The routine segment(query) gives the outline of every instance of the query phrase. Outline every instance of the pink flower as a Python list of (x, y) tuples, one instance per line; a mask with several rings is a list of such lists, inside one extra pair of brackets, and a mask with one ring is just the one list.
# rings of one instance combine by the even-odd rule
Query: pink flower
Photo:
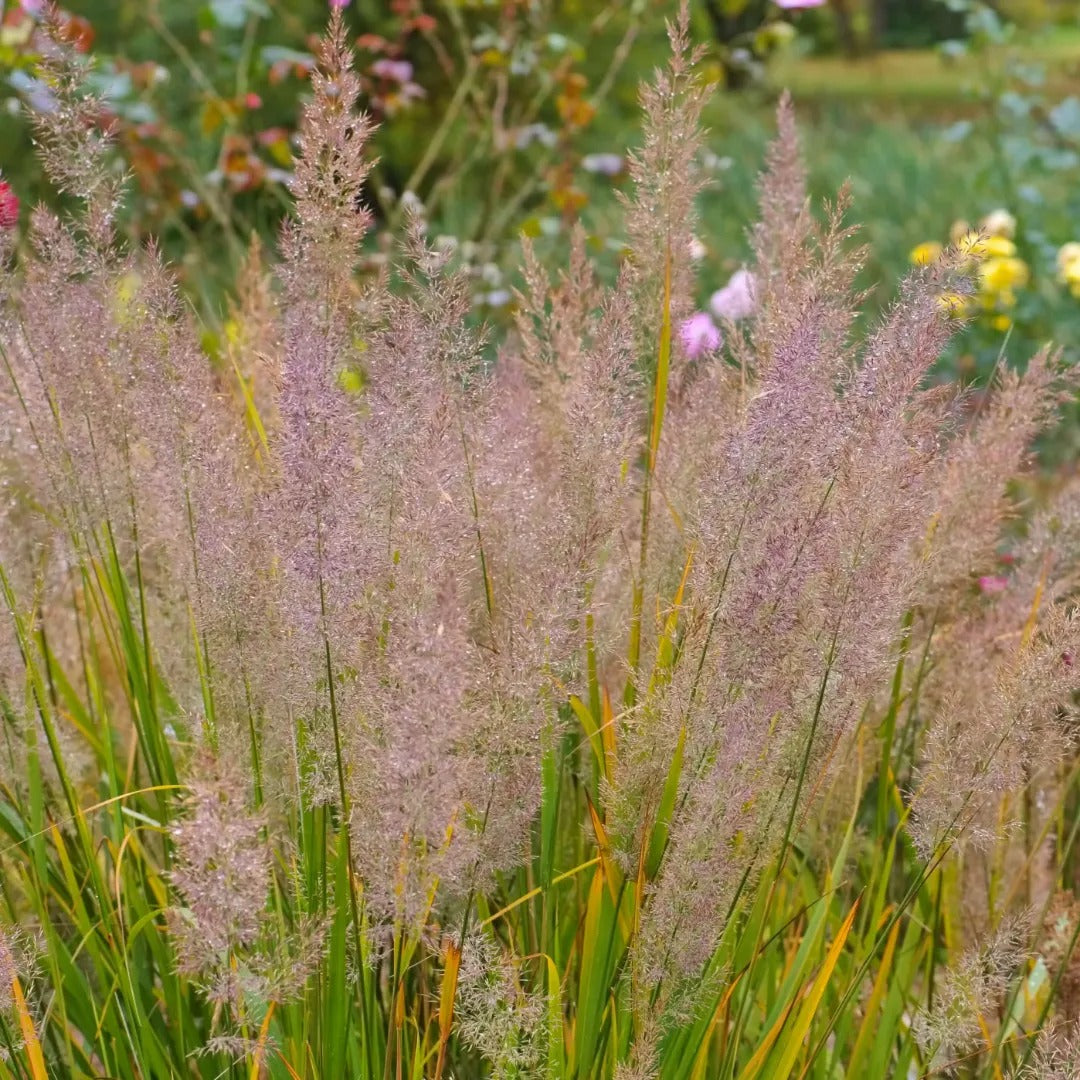
[(811, 8), (824, 6), (826, 0), (774, 0), (778, 7), (788, 10)]
[(978, 578), (978, 585), (981, 592), (989, 594), (1002, 592), (1008, 588), (1009, 581), (1006, 577), (994, 575), (985, 575)]
[(333, 10), (341, 10), (348, 6), (351, 0), (329, 0), (329, 7)]
[(709, 315), (704, 312), (698, 312), (683, 322), (680, 328), (680, 339), (687, 356), (694, 359), (719, 348), (722, 339), (721, 334)]
[(12, 229), (17, 225), (19, 213), (19, 201), (15, 193), (5, 181), (0, 180), (0, 229)]
[(413, 65), (407, 61), (384, 58), (378, 60), (371, 65), (370, 72), (377, 77), (404, 84), (411, 80), (413, 73)]
[(710, 301), (710, 307), (715, 318), (737, 321), (753, 314), (756, 306), (753, 275), (747, 269), (740, 269), (734, 273), (725, 286), (713, 294)]

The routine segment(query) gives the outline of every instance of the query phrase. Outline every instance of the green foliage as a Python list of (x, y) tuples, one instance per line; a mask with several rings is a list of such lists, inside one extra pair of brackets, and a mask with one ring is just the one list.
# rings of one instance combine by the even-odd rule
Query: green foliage
[(877, 44), (886, 48), (923, 48), (934, 45), (941, 41), (961, 37), (964, 32), (963, 17), (942, 0), (916, 0), (910, 3), (903, 0), (876, 0), (883, 29)]
[[(540, 13), (519, 5), (447, 4), (432, 12), (419, 3), (353, 3), (346, 12), (360, 58), (364, 106), (380, 124), (379, 162), (365, 195), (382, 220), (395, 224), (418, 199), (465, 251), (481, 276), (539, 207), (559, 219), (574, 220), (583, 200), (578, 184), (585, 132), (601, 104), (614, 92), (633, 98), (636, 77), (623, 78), (623, 64), (648, 17), (652, 34), (663, 26), (644, 0), (632, 4), (608, 3), (587, 15), (573, 2), (557, 4)], [(298, 113), (314, 63), (312, 41), (325, 18), (326, 3), (249, 0), (151, 4), (125, 0), (114, 5), (72, 4), (60, 11), (72, 37), (97, 60), (94, 88), (106, 103), (101, 122), (111, 124), (136, 197), (128, 203), (128, 234), (160, 243), (208, 318), (218, 321), (225, 293), (254, 232), (271, 242), (289, 205), (287, 189)], [(37, 171), (18, 104), (40, 107), (43, 93), (32, 72), (41, 47), (36, 18), (17, 5), (6, 13), (0, 51), (0, 116), (0, 145), (9, 176), (27, 199), (55, 199)], [(447, 198), (462, 186), (477, 192), (472, 201)]]
[[(332, 913), (324, 957), (300, 999), (283, 1004), (246, 994), (240, 1007), (247, 1043), (225, 1042), (209, 1053), (217, 1023), (196, 982), (179, 974), (163, 919), (172, 893), (170, 831), (182, 790), (175, 779), (185, 740), (162, 735), (166, 688), (157, 681), (138, 612), (116, 572), (93, 560), (79, 586), (88, 642), (99, 643), (81, 674), (93, 691), (90, 701), (74, 690), (30, 625), (20, 626), (30, 694), (40, 722), (19, 791), (3, 789), (4, 919), (9, 924), (33, 915), (42, 933), (21, 976), (29, 1002), (23, 1037), (3, 1023), (9, 1055), (0, 1065), (0, 1077), (36, 1077), (33, 1032), (54, 1076), (139, 1078), (163, 1076), (382, 1077), (387, 1068), (429, 1077), (440, 1052), (441, 1012), (453, 998), (453, 953), (439, 956), (420, 943), (403, 945), (391, 983), (381, 980), (361, 936), (357, 967), (343, 836), (327, 808), (306, 808), (290, 822), (294, 847), (277, 867), (268, 920), (284, 940), (306, 918)], [(721, 979), (711, 1009), (662, 1044), (659, 1075), (675, 1080), (720, 1076), (744, 1079), (904, 1074), (921, 1059), (908, 1018), (932, 998), (943, 964), (955, 950), (967, 899), (954, 865), (919, 860), (906, 838), (903, 788), (910, 778), (919, 697), (901, 692), (903, 664), (901, 659), (880, 745), (868, 727), (857, 733), (849, 783), (828, 791), (818, 815), (844, 822), (827, 852), (797, 836), (757, 887), (743, 895), (710, 969)], [(628, 877), (611, 861), (598, 820), (586, 832), (588, 792), (579, 779), (582, 745), (572, 730), (549, 755), (544, 777), (544, 805), (528, 869), (489, 898), (477, 897), (479, 925), (531, 962), (521, 976), (544, 990), (552, 1013), (542, 1075), (553, 1078), (610, 1076), (632, 1019), (625, 955), (647, 879)], [(1012, 1017), (997, 1037), (1002, 1063), (1024, 1057), (1023, 1031), (1035, 1029), (1051, 1003), (1037, 964), (1011, 982)], [(467, 1050), (453, 1042), (445, 1073), (482, 1076)], [(69, 772), (72, 757), (99, 779), (82, 787)], [(1069, 858), (1078, 830), (1063, 832), (1061, 858)], [(110, 686), (124, 694), (122, 710), (103, 701)], [(586, 730), (597, 726), (586, 705), (578, 705)], [(972, 1064), (959, 1075), (992, 1077)]]

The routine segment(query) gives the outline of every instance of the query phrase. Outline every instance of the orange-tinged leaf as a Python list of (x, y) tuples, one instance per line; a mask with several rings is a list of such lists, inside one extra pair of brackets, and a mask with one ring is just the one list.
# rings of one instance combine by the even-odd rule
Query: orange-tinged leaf
[(834, 970), (839, 960), (859, 907), (857, 898), (839, 930), (817, 975), (811, 984), (798, 1015), (796, 1022), (783, 1041), (783, 1050), (776, 1071), (771, 1075), (770, 1080), (785, 1080), (790, 1075)]
[(277, 1050), (278, 1056), (287, 1071), (292, 1079), (293, 1080), (302, 1080), (302, 1079), (285, 1057), (280, 1050)]
[(266, 1053), (266, 1048), (268, 1040), (270, 1023), (275, 1009), (275, 1003), (271, 1000), (259, 1032), (257, 1043), (253, 1055), (252, 1064), (248, 1080), (259, 1080), (262, 1071)]
[(849, 1064), (852, 1075), (858, 1075), (858, 1066), (871, 1043), (878, 1021), (878, 1013), (889, 983), (889, 975), (902, 922), (898, 920), (894, 923), (890, 933), (878, 972), (864, 1010), (864, 1018), (855, 1042)]
[(12, 992), (15, 1008), (18, 1015), (20, 1030), (33, 1080), (48, 1080), (43, 1054), (25, 998), (17, 975), (12, 981)]
[(602, 873), (608, 889), (624, 939), (628, 941), (632, 939), (634, 926), (626, 912), (626, 904), (620, 904), (620, 897), (622, 881), (620, 871), (612, 857), (610, 845), (605, 828), (591, 800), (586, 796), (587, 804), (596, 837)]
[(602, 872), (613, 902), (617, 904), (619, 888), (618, 871), (611, 857), (611, 850), (605, 827), (597, 812), (592, 800), (587, 797), (587, 806), (597, 843)]
[(759, 1074), (775, 1043), (796, 1004), (799, 1000), (799, 996), (795, 996), (780, 1014), (775, 1022), (758, 1047), (743, 1071), (740, 1075), (740, 1080), (752, 1080)]
[(690, 1080), (705, 1080), (705, 1071), (708, 1061), (708, 1053), (711, 1042), (719, 1025), (721, 1019), (724, 1015), (734, 991), (742, 977), (741, 973), (729, 984), (717, 1006), (707, 1032), (698, 1051), (691, 1073)]
[(600, 953), (605, 935), (601, 933), (604, 902), (604, 875), (601, 868), (592, 877), (589, 887), (580, 939), (581, 963), (581, 979), (579, 987), (578, 1008), (567, 1028), (568, 1042), (569, 1074), (574, 1075), (578, 1064), (577, 1057), (595, 1036), (599, 1020), (596, 1010), (596, 995), (594, 984), (602, 978)]
[(445, 1066), (446, 1054), (452, 1028), (456, 990), (461, 959), (461, 948), (450, 940), (445, 946), (443, 978), (440, 989), (439, 1014), (439, 1049), (435, 1075), (436, 1080), (440, 1080)]

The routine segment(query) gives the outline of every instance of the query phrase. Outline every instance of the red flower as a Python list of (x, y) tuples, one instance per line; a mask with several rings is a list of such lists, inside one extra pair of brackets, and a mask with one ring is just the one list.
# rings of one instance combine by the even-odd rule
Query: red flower
[(19, 201), (16, 195), (7, 182), (0, 180), (0, 229), (12, 229), (17, 225), (19, 213)]

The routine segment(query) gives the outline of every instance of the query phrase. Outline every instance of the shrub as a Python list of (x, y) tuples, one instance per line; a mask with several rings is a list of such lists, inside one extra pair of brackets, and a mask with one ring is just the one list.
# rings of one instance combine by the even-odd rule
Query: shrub
[[(953, 1054), (989, 1068), (1023, 1067), (1054, 996), (1026, 994), (1037, 971), (1065, 986), (1076, 929), (1058, 887), (1076, 833), (1054, 832), (1072, 787), (1067, 732), (1078, 628), (1067, 609), (1080, 505), (1072, 487), (1047, 507), (1020, 508), (1013, 484), (1065, 384), (1047, 355), (976, 402), (925, 383), (928, 371), (959, 323), (963, 251), (912, 271), (894, 307), (864, 342), (852, 337), (859, 260), (838, 202), (821, 223), (809, 212), (791, 107), (782, 105), (754, 234), (753, 315), (707, 355), (685, 356), (677, 329), (689, 314), (702, 88), (679, 20), (670, 64), (644, 92), (645, 132), (625, 210), (630, 250), (614, 287), (596, 281), (582, 239), (554, 281), (526, 246), (516, 335), (489, 366), (484, 333), (470, 326), (468, 285), (413, 215), (388, 275), (361, 288), (351, 272), (370, 217), (362, 202), (368, 136), (338, 12), (322, 45), (295, 166), (294, 205), (273, 285), (252, 253), (224, 366), (212, 366), (155, 250), (122, 252), (112, 231), (120, 195), (70, 57), (50, 61), (57, 108), (40, 119), (50, 174), (83, 208), (71, 222), (37, 211), (26, 271), (7, 275), (0, 339), (4, 368), (3, 690), (4, 1072), (19, 1076), (601, 1076), (636, 1077), (898, 1075)], [(998, 923), (1019, 902), (1065, 914), (1055, 937)], [(983, 954), (996, 957), (992, 978), (972, 976)]]
[[(362, 107), (382, 122), (365, 199), (381, 221), (400, 224), (406, 206), (421, 200), (434, 228), (457, 239), (459, 251), (474, 267), (478, 295), (501, 297), (500, 266), (523, 221), (541, 216), (554, 223), (574, 221), (587, 201), (584, 137), (600, 104), (634, 85), (619, 74), (642, 30), (663, 31), (658, 18), (643, 5), (546, 6), (455, 4), (440, 10), (413, 0), (356, 2), (344, 5), (343, 18), (356, 48)], [(294, 0), (285, 8), (258, 0), (214, 0), (204, 3), (119, 1), (111, 5), (73, 3), (71, 12), (55, 9), (69, 40), (96, 59), (91, 76), (102, 97), (95, 123), (112, 131), (114, 151), (132, 176), (120, 230), (138, 239), (154, 236), (201, 313), (217, 329), (224, 298), (252, 230), (270, 240), (289, 206), (288, 194), (300, 101), (309, 94), (317, 28), (327, 12), (326, 0)], [(50, 96), (34, 75), (48, 4), (7, 5), (0, 45), (0, 105), (16, 107), (14, 117), (0, 118), (0, 151), (21, 191), (52, 196), (34, 166), (29, 127), (19, 121), (19, 102), (32, 113), (49, 107)], [(450, 191), (472, 187), (473, 199), (448, 201)]]

